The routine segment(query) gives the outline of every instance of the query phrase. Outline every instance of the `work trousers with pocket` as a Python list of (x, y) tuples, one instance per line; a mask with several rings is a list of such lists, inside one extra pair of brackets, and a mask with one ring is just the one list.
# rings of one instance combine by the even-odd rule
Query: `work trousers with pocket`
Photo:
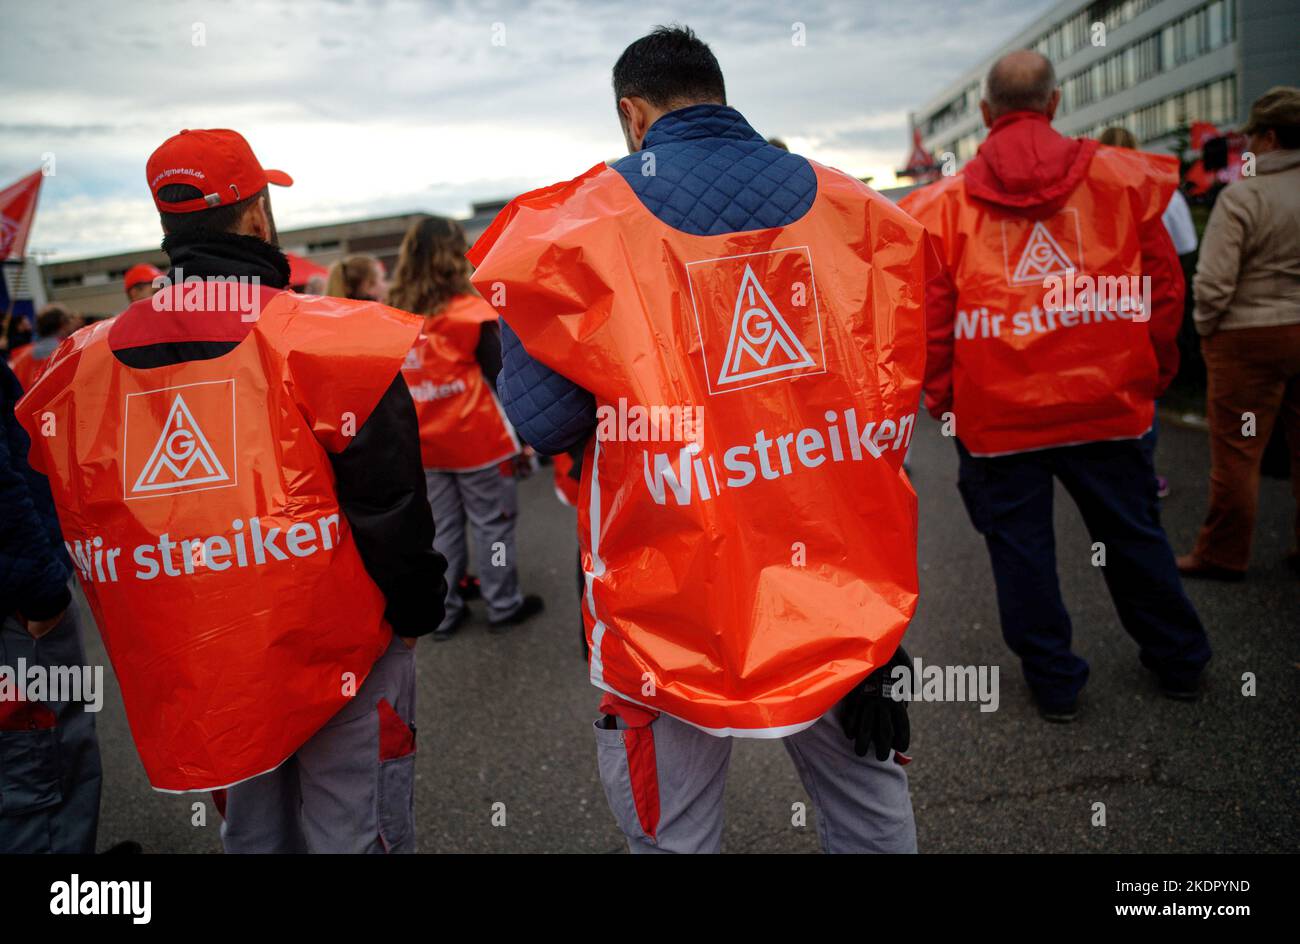
[(351, 700), (279, 768), (224, 790), (223, 845), (227, 853), (403, 853), (415, 852), (414, 795), (416, 750), (415, 737), (415, 652), (396, 636)]
[[(619, 701), (620, 715), (608, 714), (594, 725), (599, 771), (609, 805), (633, 853), (715, 853), (720, 851), (724, 817), (724, 794), (733, 738), (715, 736), (671, 716)], [(837, 720), (838, 705), (810, 727), (781, 739), (813, 804), (819, 841), (826, 853), (915, 853), (916, 833), (906, 774), (892, 754), (885, 762), (875, 760), (874, 750), (859, 758)], [(793, 827), (792, 802), (773, 812), (773, 818)]]

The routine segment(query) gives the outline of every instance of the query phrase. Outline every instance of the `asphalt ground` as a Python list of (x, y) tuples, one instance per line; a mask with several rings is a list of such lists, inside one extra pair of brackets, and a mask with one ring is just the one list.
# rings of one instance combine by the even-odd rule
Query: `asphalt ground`
[[(1137, 649), (1117, 621), (1078, 512), (1058, 486), (1056, 520), (1061, 584), (1075, 627), (1075, 649), (1092, 663), (1092, 675), (1074, 725), (1051, 725), (1038, 718), (1017, 665), (1001, 641), (989, 559), (957, 496), (954, 447), (927, 418), (918, 425), (910, 465), (921, 508), (921, 603), (905, 644), (927, 663), (1000, 666), (999, 710), (982, 713), (976, 703), (913, 703), (911, 784), (921, 852), (1294, 852), (1300, 844), (1300, 741), (1297, 737), (1300, 699), (1300, 583), (1284, 564), (1295, 507), (1286, 482), (1264, 479), (1250, 577), (1243, 584), (1187, 583), (1215, 647), (1204, 698), (1194, 705), (1165, 700), (1137, 661)], [(587, 680), (577, 629), (574, 512), (554, 499), (548, 468), (522, 485), (519, 545), (522, 586), (547, 598), (547, 612), (510, 634), (489, 636), (480, 603), (461, 634), (447, 643), (420, 642), (419, 665), (417, 817), (421, 852), (619, 852), (625, 848), (598, 783), (592, 734), (598, 696)], [(133, 747), (110, 669), (109, 693), (98, 723), (104, 771), (100, 848), (131, 838), (150, 852), (219, 852), (218, 815), (205, 796), (170, 796), (151, 791)], [(727, 790), (726, 852), (816, 852), (818, 848), (812, 817), (803, 827), (792, 824), (794, 803), (811, 805), (780, 743), (742, 740), (735, 745)], [(1176, 552), (1189, 548), (1206, 507), (1209, 444), (1204, 432), (1165, 424), (1156, 461), (1174, 491), (1163, 503), (1164, 520)], [(86, 637), (92, 663), (107, 662), (94, 629)], [(1242, 695), (1243, 673), (1255, 673), (1258, 694)], [(1105, 826), (1095, 824), (1098, 803), (1104, 804)]]

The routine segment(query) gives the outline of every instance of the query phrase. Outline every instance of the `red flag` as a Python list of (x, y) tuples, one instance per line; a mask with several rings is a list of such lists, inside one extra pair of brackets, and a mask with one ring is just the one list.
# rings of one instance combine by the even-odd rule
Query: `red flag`
[(1198, 121), (1192, 123), (1189, 131), (1190, 147), (1194, 150), (1201, 150), (1207, 141), (1223, 135), (1215, 125), (1208, 122)]
[(897, 172), (897, 176), (914, 178), (919, 183), (928, 183), (938, 178), (938, 165), (933, 155), (924, 148), (920, 128), (913, 128), (913, 146), (905, 167)]
[(0, 260), (23, 257), (35, 212), (43, 174), (39, 170), (0, 191)]
[(304, 286), (315, 275), (328, 276), (329, 269), (298, 255), (291, 253), (285, 253), (290, 265), (290, 286), (296, 288)]

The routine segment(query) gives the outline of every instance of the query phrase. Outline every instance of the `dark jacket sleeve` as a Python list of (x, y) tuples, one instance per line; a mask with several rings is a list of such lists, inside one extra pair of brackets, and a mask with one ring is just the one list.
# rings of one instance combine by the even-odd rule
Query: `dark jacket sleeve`
[(366, 570), (386, 596), (386, 618), (398, 636), (417, 637), (434, 631), (442, 620), (446, 590), (444, 558), (433, 549), (434, 524), (426, 492), (415, 409), (407, 388), (399, 374), (345, 450), (331, 456), (341, 510), (349, 523)]
[(510, 327), (503, 320), (501, 329), (502, 343), (502, 368), (498, 384), (502, 405), (520, 437), (541, 453), (551, 455), (561, 453), (582, 442), (596, 430), (596, 406), (591, 393), (531, 357)]
[(22, 389), (7, 364), (0, 360), (0, 619), (19, 611), (26, 619), (43, 620), (55, 616), (70, 604), (71, 598), (67, 583), (70, 573), (66, 557), (51, 526), (55, 516), (52, 501), (42, 478), (30, 468), (27, 461), (30, 439), (14, 417), (14, 407)]
[(498, 378), (502, 368), (502, 350), (500, 329), (496, 321), (482, 324), (478, 343), (475, 352), (476, 359), (485, 378), (495, 392), (497, 386)]

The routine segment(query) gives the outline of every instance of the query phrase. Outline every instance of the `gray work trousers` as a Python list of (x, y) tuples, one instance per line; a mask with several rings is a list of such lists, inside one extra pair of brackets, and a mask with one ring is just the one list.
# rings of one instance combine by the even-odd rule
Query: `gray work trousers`
[(434, 548), (447, 559), (447, 591), (444, 620), (440, 628), (450, 627), (458, 618), (466, 605), (458, 590), (458, 581), (467, 573), (468, 555), (466, 531), (467, 518), (475, 546), (477, 573), (490, 621), (502, 620), (514, 614), (523, 603), (518, 580), (515, 535), (517, 515), (517, 487), (514, 477), (503, 476), (495, 465), (485, 469), (469, 472), (446, 472), (425, 469), (428, 498), (435, 522)]
[[(714, 853), (720, 851), (724, 814), (724, 792), (733, 739), (715, 736), (663, 713), (644, 727), (628, 729), (620, 717), (618, 729), (605, 729), (599, 721), (595, 726), (599, 771), (610, 807), (633, 853)], [(819, 840), (824, 852), (915, 853), (915, 827), (906, 774), (892, 757), (879, 763), (872, 752), (859, 758), (835, 717), (835, 708), (810, 727), (781, 739), (814, 805)]]

